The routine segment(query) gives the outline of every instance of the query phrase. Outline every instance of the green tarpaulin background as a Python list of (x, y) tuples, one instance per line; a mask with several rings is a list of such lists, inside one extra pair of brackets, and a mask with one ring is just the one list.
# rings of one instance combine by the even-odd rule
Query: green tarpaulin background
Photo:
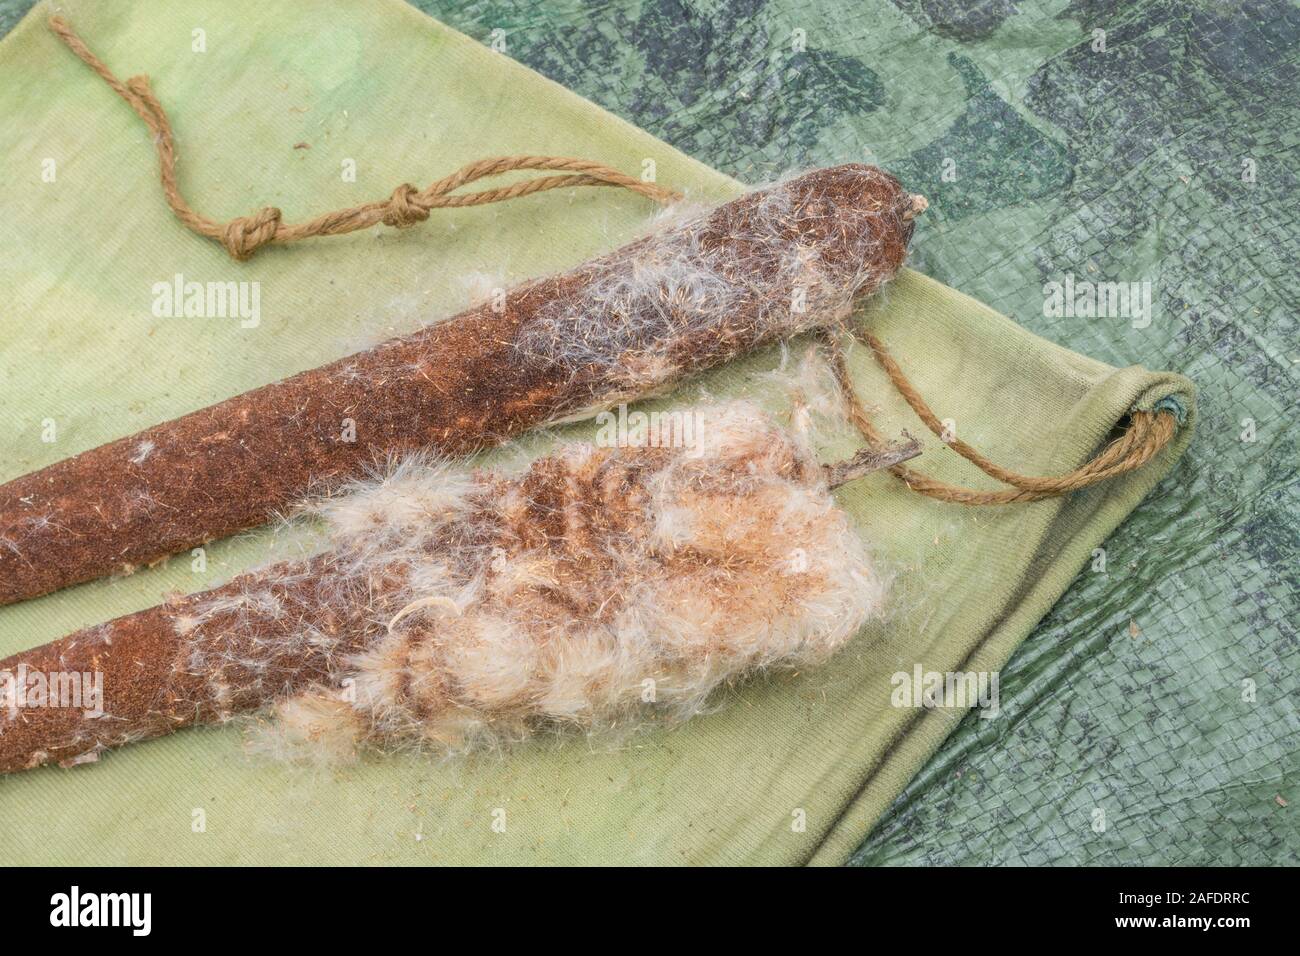
[[(1293, 16), (1284, 7), (1256, 28), (1223, 5), (1017, 9), (985, 4), (975, 16), (955, 16), (946, 5), (733, 4), (705, 5), (428, 5), (442, 20), (536, 68), (722, 171), (756, 182), (792, 166), (863, 157), (865, 148), (935, 203), (916, 241), (916, 267), (999, 308), (1048, 338), (1109, 362), (1188, 370), (1202, 387), (1209, 415), (1191, 455), (1107, 544), (1107, 572), (1083, 574), (1003, 672), (1003, 717), (964, 720), (855, 855), (859, 862), (1226, 862), (1294, 859), (1297, 830), (1275, 798), (1295, 782), (1295, 551), (1294, 312), (1287, 316), (1281, 281), (1296, 260), (1287, 117), (1295, 69)], [(383, 80), (408, 63), (312, 16), (300, 23), (304, 61), (278, 64), (284, 88), (267, 87), (236, 116), (194, 115), (204, 78), (185, 74), (191, 14), (172, 21), (181, 52), (122, 42), (121, 71), (150, 70), (186, 142), (185, 175), (208, 212), (232, 215), (272, 199), (303, 213), (338, 203), (294, 181), (337, 164), (336, 144), (314, 169), (315, 148), (253, 165), (239, 162), (250, 124), (282, 122), (312, 83), (311, 124), (352, 142), (392, 142), (392, 114), (339, 118), (338, 105), (389, 96)], [(323, 789), (314, 778), (285, 778), (280, 821), (257, 820), (258, 852), (340, 860), (436, 858), (454, 823), (436, 809), (460, 769), (412, 767), (399, 776), (358, 774)], [(625, 801), (619, 825), (587, 854), (614, 859), (799, 859), (811, 856), (810, 841), (754, 840), (754, 817), (775, 816), (771, 799), (669, 823), (654, 814), (697, 778), (670, 779), (621, 755), (581, 756), (619, 767), (610, 789)], [(128, 415), (116, 404), (69, 441), (82, 448), (148, 422), (151, 411), (202, 394), (218, 397), (255, 382), (266, 357), (230, 356), (241, 340), (203, 331), (194, 358), (141, 379), (137, 364), (105, 359), (104, 395), (144, 395)], [(429, 234), (369, 237), (408, 271), (352, 307), (359, 340), (411, 311), (426, 275), (438, 302), (450, 298), (450, 275), (484, 259), (494, 229), (545, 213), (505, 210), (458, 221), (455, 254)], [(930, 353), (947, 372), (977, 371), (975, 353), (1004, 334), (997, 317), (909, 276), (878, 321), (901, 355)], [(74, 792), (49, 771), (37, 797), (63, 815), (96, 822), (59, 847), (106, 858), (125, 827), (134, 835), (123, 858), (249, 859), (252, 848), (213, 855), (213, 839), (184, 847), (174, 819), (104, 819), (93, 785)], [(1041, 283), (1065, 273), (1153, 283), (1158, 315), (1146, 330), (1120, 320), (1044, 319)], [(229, 762), (227, 731), (189, 734), (112, 758), (176, 771), (180, 762), (237, 794), (269, 772)], [(565, 248), (531, 255), (522, 271), (595, 249), (644, 214), (623, 202), (577, 198), (564, 213)], [(513, 147), (584, 154), (565, 118), (494, 106), (510, 131), (467, 120), (482, 154)], [(78, 105), (103, 104), (124, 142), (92, 160), (152, 176), (152, 159), (132, 116), (69, 59)], [(773, 768), (772, 787), (818, 788), (806, 773), (864, 729), (848, 726), (843, 740), (806, 739), (747, 761)], [(385, 158), (385, 173), (422, 182), (468, 157), (442, 148), (456, 133), (430, 122), (425, 150)], [(494, 798), (551, 819), (570, 797), (511, 765), (500, 771)], [(850, 807), (843, 819), (814, 825), (827, 861), (874, 815), (829, 777), (821, 808)], [(85, 422), (84, 369), (44, 356), (38, 392)], [(42, 639), (89, 620), (57, 598), (10, 611), (4, 622), (40, 622)], [(252, 13), (228, 37), (240, 54), (210, 52), (225, 83), (263, 55)], [(321, 794), (374, 819), (369, 848), (329, 832)], [(66, 330), (89, 350), (111, 333), (120, 349), (141, 348), (139, 317)], [(287, 336), (277, 363), (297, 367), (343, 350), (340, 338)], [(125, 611), (159, 589), (133, 579), (88, 588)], [(786, 718), (824, 732), (809, 698), (762, 690)], [(348, 250), (312, 251), (311, 274), (363, 275)], [(337, 290), (305, 288), (299, 316), (275, 315), (278, 330), (337, 302)], [(685, 748), (746, 721), (730, 712), (683, 732)], [(15, 344), (6, 315), (6, 369), (32, 369), (40, 345)], [(1015, 404), (963, 405), (961, 414), (992, 429)], [(663, 154), (662, 181), (720, 182)], [(972, 339), (932, 341), (899, 304)], [(1034, 435), (989, 436), (993, 453), (1035, 448)], [(599, 157), (634, 167), (651, 149), (628, 132), (627, 154)], [(214, 805), (196, 792), (174, 792), (151, 808)], [(220, 252), (185, 250), (179, 261), (216, 269)], [(186, 567), (155, 571), (186, 591), (196, 585)], [(258, 549), (248, 542), (228, 548), (227, 574)], [(537, 859), (557, 858), (555, 842), (584, 819), (535, 846)], [(35, 829), (12, 840), (28, 859), (39, 857)], [(880, 508), (878, 497), (849, 502), (865, 521)], [(59, 288), (70, 318), (78, 315), (74, 288)], [(408, 828), (393, 815), (393, 802), (410, 800)], [(571, 750), (554, 758), (562, 772), (578, 773)], [(1106, 50), (1092, 56), (1093, 29), (1106, 29)], [(395, 16), (393, 34), (428, 27)], [(518, 858), (512, 854), (484, 842), (481, 857)], [(1255, 441), (1240, 441), (1244, 418), (1254, 419)], [(1240, 699), (1244, 679), (1259, 687), (1253, 703)], [(153, 208), (123, 221), (166, 221)], [(288, 126), (256, 131), (288, 143)], [(41, 461), (6, 462), (6, 477)], [(1254, 161), (1254, 182), (1242, 182), (1243, 159)], [(6, 649), (35, 642), (4, 635)]]

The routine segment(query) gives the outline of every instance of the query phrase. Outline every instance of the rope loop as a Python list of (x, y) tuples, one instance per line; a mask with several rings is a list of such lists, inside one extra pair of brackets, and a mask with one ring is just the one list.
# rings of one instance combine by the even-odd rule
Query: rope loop
[[(1064, 475), (1048, 477), (1025, 476), (992, 462), (967, 443), (945, 435), (943, 425), (878, 338), (863, 329), (852, 327), (852, 334), (864, 342), (901, 395), (930, 431), (945, 441), (948, 447), (996, 480), (1013, 487), (1006, 490), (982, 490), (947, 484), (899, 463), (888, 470), (914, 491), (940, 501), (977, 506), (1030, 502), (1064, 495), (1131, 471), (1147, 463), (1169, 443), (1178, 428), (1173, 413), (1132, 411), (1125, 431), (1087, 463)], [(849, 418), (871, 447), (884, 448), (888, 442), (873, 422), (853, 384), (841, 338), (829, 329), (824, 336), (830, 348), (832, 367), (842, 393)]]

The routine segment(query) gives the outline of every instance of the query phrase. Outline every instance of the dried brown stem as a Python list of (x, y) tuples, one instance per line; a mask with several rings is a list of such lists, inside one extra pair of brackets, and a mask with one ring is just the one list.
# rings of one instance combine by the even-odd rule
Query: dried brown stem
[(907, 440), (882, 446), (877, 445), (869, 446), (860, 450), (851, 458), (841, 462), (826, 466), (829, 487), (833, 489), (877, 471), (894, 467), (919, 456), (923, 450), (920, 442), (905, 433), (903, 437)]

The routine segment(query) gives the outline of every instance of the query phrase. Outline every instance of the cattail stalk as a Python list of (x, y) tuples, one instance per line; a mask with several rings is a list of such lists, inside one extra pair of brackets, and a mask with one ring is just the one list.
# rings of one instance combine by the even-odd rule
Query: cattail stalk
[[(314, 756), (350, 756), (361, 745), (459, 750), (517, 740), (543, 729), (577, 728), (590, 732), (691, 717), (708, 704), (718, 687), (761, 669), (815, 665), (830, 656), (882, 607), (884, 589), (855, 530), (829, 493), (833, 485), (917, 454), (916, 444), (859, 456), (840, 468), (818, 465), (805, 430), (779, 428), (747, 401), (693, 409), (700, 423), (693, 447), (602, 447), (574, 443), (536, 461), (520, 475), (466, 474), (419, 456), (405, 460), (380, 481), (361, 482), (319, 506), (332, 530), (331, 548), (308, 560), (282, 563), (237, 577), (223, 586), (119, 618), (0, 661), (0, 773), (93, 760), (106, 748), (275, 706), (275, 742)], [(52, 689), (81, 689), (76, 701)]]
[(422, 449), (457, 457), (539, 426), (662, 389), (685, 374), (719, 364), (769, 341), (832, 325), (848, 313), (854, 298), (872, 293), (901, 267), (921, 200), (877, 168), (853, 164), (815, 171), (749, 194), (675, 227), (663, 229), (569, 272), (527, 284), (444, 322), (96, 448), (0, 486), (0, 605), (150, 563), (256, 525), (310, 493), (336, 488), (389, 455)]

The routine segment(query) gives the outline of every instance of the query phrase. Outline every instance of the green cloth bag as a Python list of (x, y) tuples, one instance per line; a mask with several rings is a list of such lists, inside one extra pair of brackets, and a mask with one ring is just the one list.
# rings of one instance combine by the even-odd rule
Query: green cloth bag
[[(1003, 316), (914, 272), (905, 272), (863, 315), (940, 414), (989, 456), (1031, 474), (1060, 474), (1085, 462), (1131, 409), (1176, 408), (1181, 424), (1175, 439), (1146, 468), (1064, 499), (981, 510), (934, 502), (879, 474), (836, 493), (893, 580), (889, 613), (821, 671), (767, 676), (730, 691), (717, 713), (618, 743), (555, 738), (468, 760), (375, 756), (343, 769), (301, 769), (248, 757), (239, 725), (196, 729), (110, 753), (96, 764), (0, 777), (0, 859), (10, 864), (531, 863), (841, 864), (965, 712), (892, 706), (895, 672), (997, 671), (1105, 539), (1180, 456), (1194, 424), (1193, 386), (1180, 376), (1105, 366), (1034, 337)], [(411, 231), (381, 229), (265, 250), (244, 265), (182, 228), (162, 202), (149, 135), (136, 116), (46, 30), (43, 4), (0, 43), (0, 194), (11, 240), (0, 263), (4, 314), (0, 348), (0, 481), (457, 312), (480, 273), (513, 282), (566, 268), (631, 238), (653, 213), (643, 199), (615, 190), (557, 191), (482, 209), (440, 211)], [(634, 173), (652, 159), (659, 181), (709, 203), (738, 194), (742, 186), (397, 0), (332, 7), (303, 2), (141, 0), (132, 4), (58, 4), (75, 28), (119, 76), (147, 72), (177, 131), (182, 186), (194, 207), (218, 220), (277, 204), (289, 221), (386, 195), (400, 182), (426, 183), (477, 157), (518, 153), (584, 156)], [(259, 563), (302, 554), (319, 544), (319, 529), (302, 524), (246, 534), (127, 577), (100, 581), (0, 610), (0, 656), (160, 601), (168, 592), (201, 590)], [(184, 280), (259, 282), (259, 320), (156, 318), (154, 284)], [(709, 395), (751, 395), (778, 409), (783, 399), (766, 374), (782, 357), (775, 347), (684, 385), (668, 403)], [(862, 348), (849, 357), (856, 380), (888, 433), (927, 434)], [(942, 480), (981, 485), (973, 469), (931, 438), (919, 467)], [(589, 438), (590, 423), (563, 432)]]

